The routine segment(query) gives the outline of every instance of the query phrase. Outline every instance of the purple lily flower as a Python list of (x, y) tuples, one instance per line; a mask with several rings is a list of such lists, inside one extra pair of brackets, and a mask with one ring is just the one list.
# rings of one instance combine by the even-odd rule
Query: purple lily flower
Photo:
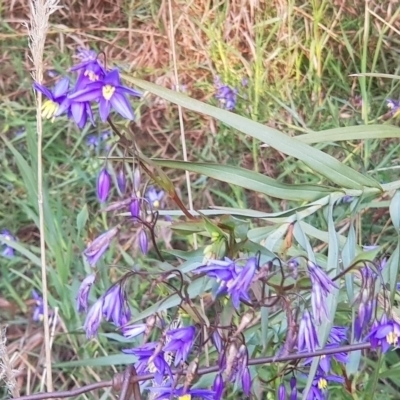
[(218, 101), (221, 107), (231, 112), (236, 107), (237, 97), (238, 90), (231, 87), (227, 85), (222, 83), (219, 77), (217, 76), (214, 81), (217, 91), (215, 97)]
[(90, 265), (93, 266), (102, 256), (108, 248), (113, 238), (117, 235), (119, 231), (119, 227), (114, 227), (101, 235), (94, 240), (87, 248), (84, 253), (87, 258)]
[(284, 384), (280, 384), (278, 388), (277, 399), (280, 400), (286, 400), (287, 398), (287, 393), (286, 388)]
[(12, 235), (10, 231), (6, 229), (3, 229), (0, 233), (3, 237), (3, 238), (0, 242), (3, 246), (3, 249), (1, 254), (5, 257), (10, 258), (14, 257), (15, 253), (14, 249), (6, 243), (12, 241), (16, 241), (16, 238)]
[(316, 375), (313, 381), (313, 385), (311, 387), (306, 400), (324, 400), (326, 399), (328, 384), (330, 382), (334, 382), (344, 384), (344, 378), (342, 377), (331, 375)]
[(44, 310), (43, 298), (39, 294), (36, 290), (32, 289), (32, 296), (36, 303), (36, 306), (33, 311), (32, 317), (33, 321), (34, 321), (38, 322), (43, 320)]
[(48, 99), (43, 103), (42, 110), (42, 117), (48, 119), (54, 118), (60, 106), (64, 101), (66, 99), (69, 87), (69, 79), (65, 77), (58, 81), (54, 87), (52, 92), (44, 86), (36, 82), (33, 85), (34, 89), (42, 93)]
[(106, 168), (103, 168), (100, 172), (98, 176), (97, 183), (97, 196), (100, 202), (103, 203), (106, 201), (109, 195), (111, 186), (111, 177)]
[(168, 400), (176, 398), (184, 400), (185, 399), (195, 399), (212, 400), (216, 399), (214, 391), (203, 389), (187, 389), (184, 387), (179, 388), (175, 388), (168, 386), (164, 386), (160, 387), (154, 387), (149, 390), (154, 391), (161, 393), (153, 400)]
[(391, 110), (390, 112), (392, 116), (393, 116), (398, 113), (398, 112), (400, 109), (400, 101), (398, 100), (391, 99), (387, 99), (386, 102), (387, 107)]
[(87, 311), (88, 305), (88, 299), (90, 290), (94, 282), (96, 277), (95, 274), (91, 274), (86, 277), (82, 282), (79, 289), (77, 299), (77, 308), (78, 312)]
[(161, 205), (162, 200), (165, 194), (164, 190), (157, 191), (154, 187), (150, 187), (146, 193), (146, 197), (150, 204), (152, 208), (157, 209), (159, 209)]
[(130, 204), (129, 209), (132, 217), (135, 218), (135, 219), (140, 217), (140, 200), (136, 198), (133, 198), (131, 203)]
[(332, 344), (339, 344), (347, 340), (348, 327), (337, 326), (333, 326), (329, 334), (328, 341)]
[(86, 316), (85, 322), (83, 327), (86, 332), (86, 337), (89, 339), (96, 335), (101, 323), (102, 317), (103, 298), (101, 296), (91, 307), (88, 312)]
[(139, 246), (141, 251), (143, 255), (147, 255), (148, 253), (149, 244), (147, 234), (145, 230), (143, 229), (141, 229), (139, 233)]
[[(348, 358), (347, 354), (342, 352), (320, 356), (319, 367), (323, 374), (328, 374), (331, 368), (331, 363), (333, 357), (337, 362), (344, 364), (347, 364)], [(311, 358), (307, 358), (304, 362), (304, 366), (312, 363), (313, 359), (313, 357), (309, 357)], [(339, 345), (335, 344), (329, 344), (324, 348), (328, 349), (332, 348), (339, 347)]]
[(89, 148), (94, 149), (98, 147), (99, 145), (99, 140), (97, 136), (93, 135), (88, 135), (86, 139), (86, 143)]
[(312, 319), (310, 314), (306, 309), (300, 322), (299, 330), (298, 335), (298, 351), (300, 352), (305, 351), (314, 352), (319, 345), (317, 334), (315, 329), (315, 325), (312, 323)]
[[(156, 383), (161, 385), (163, 382), (165, 374), (168, 374), (171, 380), (173, 380), (172, 372), (170, 367), (165, 358), (165, 353), (162, 351), (158, 352), (154, 358), (155, 351), (158, 346), (158, 342), (150, 342), (138, 347), (131, 349), (123, 349), (123, 352), (127, 354), (132, 354), (138, 357), (138, 360), (135, 366), (137, 371), (138, 375), (149, 373), (155, 373), (155, 379)], [(151, 357), (152, 361), (149, 361)]]
[(213, 384), (213, 386), (212, 388), (215, 393), (215, 400), (221, 400), (224, 390), (224, 383), (222, 377), (221, 373), (217, 374)]
[(319, 266), (308, 260), (307, 264), (310, 277), (312, 285), (312, 290), (311, 299), (313, 314), (316, 321), (319, 325), (324, 319), (329, 320), (327, 311), (326, 298), (333, 289), (338, 287)]
[(121, 284), (117, 283), (107, 290), (107, 291), (103, 296), (103, 302), (102, 311), (104, 316), (106, 320), (111, 321), (117, 326), (124, 326), (128, 322), (131, 317), (131, 313), (129, 305), (126, 296), (125, 290), (123, 289)]
[(80, 102), (99, 100), (99, 111), (101, 120), (105, 123), (110, 113), (112, 107), (122, 116), (127, 119), (132, 120), (134, 119), (134, 114), (131, 105), (126, 99), (125, 94), (141, 97), (141, 93), (137, 91), (124, 86), (121, 86), (118, 68), (108, 72), (102, 80), (88, 84), (85, 88), (74, 93), (69, 96), (70, 99)]
[(117, 182), (118, 188), (121, 194), (124, 194), (126, 190), (126, 182), (125, 173), (123, 168), (119, 168), (117, 172)]
[(92, 125), (95, 125), (93, 113), (91, 107), (90, 102), (79, 102), (71, 100), (69, 97), (66, 97), (59, 107), (54, 115), (56, 117), (61, 115), (67, 113), (68, 117), (72, 117), (73, 119), (80, 129), (83, 129), (89, 119)]
[(164, 346), (163, 351), (166, 352), (175, 352), (175, 366), (179, 365), (181, 361), (185, 362), (192, 347), (195, 339), (195, 335), (196, 331), (194, 326), (185, 327), (171, 330), (167, 332), (168, 343)]
[(393, 320), (388, 320), (386, 314), (383, 314), (379, 322), (375, 322), (367, 338), (370, 341), (372, 348), (376, 348), (380, 346), (385, 354), (392, 346), (397, 347), (400, 345), (400, 324)]

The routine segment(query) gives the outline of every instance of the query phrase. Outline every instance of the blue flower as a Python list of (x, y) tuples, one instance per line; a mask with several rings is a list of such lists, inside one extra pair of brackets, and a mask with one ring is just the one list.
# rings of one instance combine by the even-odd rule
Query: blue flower
[(330, 332), (328, 337), (328, 341), (333, 344), (339, 344), (347, 340), (348, 329), (347, 327), (337, 326), (333, 326)]
[(331, 375), (316, 375), (313, 381), (313, 383), (307, 396), (307, 400), (325, 400), (327, 395), (328, 383), (333, 382), (344, 384), (344, 378), (342, 377)]
[(146, 231), (142, 228), (139, 233), (139, 246), (141, 251), (143, 255), (147, 255), (148, 253), (148, 248), (149, 246), (148, 239)]
[(58, 81), (54, 87), (52, 92), (44, 86), (36, 82), (33, 85), (34, 88), (48, 98), (43, 104), (42, 109), (42, 117), (49, 119), (54, 118), (61, 104), (66, 99), (69, 87), (69, 79), (65, 77)]
[(286, 388), (284, 384), (280, 384), (278, 388), (277, 399), (278, 400), (286, 400), (287, 398), (287, 393)]
[(78, 312), (85, 311), (87, 311), (88, 305), (88, 300), (90, 289), (92, 286), (95, 280), (95, 274), (91, 274), (86, 277), (82, 282), (78, 291), (77, 302), (77, 308)]
[(217, 91), (215, 95), (216, 99), (218, 100), (221, 107), (229, 111), (234, 110), (237, 100), (237, 90), (221, 82), (219, 77), (216, 77), (214, 82), (216, 87)]
[(127, 354), (132, 354), (138, 357), (138, 360), (135, 366), (136, 370), (139, 375), (149, 373), (155, 373), (155, 380), (157, 384), (162, 384), (165, 374), (168, 374), (172, 381), (172, 373), (171, 369), (169, 365), (165, 359), (165, 354), (163, 351), (159, 351), (155, 356), (155, 351), (158, 346), (158, 342), (150, 342), (138, 347), (131, 349), (124, 349), (123, 352)]
[(200, 399), (207, 400), (216, 400), (215, 392), (210, 390), (204, 389), (186, 389), (185, 387), (177, 388), (172, 387), (168, 386), (164, 386), (160, 387), (154, 387), (149, 390), (161, 393), (153, 400), (170, 400), (176, 398), (182, 400)]
[(165, 194), (164, 190), (157, 191), (154, 187), (150, 187), (146, 193), (146, 197), (150, 204), (152, 208), (157, 209), (159, 209), (161, 205), (161, 202)]
[(175, 352), (175, 366), (179, 365), (181, 361), (185, 362), (192, 347), (195, 339), (195, 333), (196, 331), (194, 326), (185, 327), (171, 330), (167, 332), (168, 343), (164, 346), (163, 351), (166, 352)]
[(103, 298), (101, 296), (92, 306), (89, 310), (86, 316), (85, 322), (83, 327), (86, 333), (86, 336), (88, 339), (93, 337), (96, 335), (101, 323), (102, 317)]
[(108, 248), (113, 238), (117, 235), (119, 231), (119, 227), (114, 227), (101, 235), (94, 240), (87, 248), (84, 252), (85, 256), (86, 256), (89, 263), (92, 266), (99, 260)]
[(130, 120), (134, 120), (134, 114), (131, 106), (125, 96), (127, 94), (140, 97), (141, 93), (137, 91), (121, 85), (119, 71), (115, 69), (106, 74), (104, 78), (96, 82), (90, 83), (82, 90), (78, 90), (69, 96), (70, 99), (78, 102), (99, 101), (99, 111), (101, 120), (105, 123), (110, 113), (112, 108), (125, 118)]
[(12, 235), (10, 231), (6, 229), (3, 229), (0, 233), (3, 237), (0, 241), (0, 242), (3, 246), (2, 252), (1, 254), (5, 257), (10, 258), (14, 257), (15, 253), (14, 249), (6, 243), (13, 241), (16, 241), (16, 238)]
[[(343, 364), (347, 364), (348, 358), (347, 354), (342, 352), (337, 353), (324, 355), (320, 356), (319, 363), (319, 368), (322, 373), (327, 374), (328, 374), (331, 368), (331, 363), (333, 357), (338, 362)], [(339, 345), (335, 344), (329, 344), (327, 345), (326, 345), (325, 349), (329, 349), (339, 347)], [(304, 366), (312, 363), (313, 359), (313, 357), (309, 357), (311, 358), (307, 358), (304, 362)]]
[(117, 182), (118, 188), (121, 194), (124, 194), (126, 190), (126, 183), (125, 172), (123, 168), (119, 168), (117, 172)]
[(213, 384), (213, 386), (212, 388), (215, 393), (215, 400), (221, 400), (224, 390), (224, 381), (223, 381), (221, 373), (217, 374)]
[(383, 314), (380, 321), (376, 321), (373, 326), (370, 333), (367, 337), (371, 343), (371, 347), (374, 349), (380, 346), (385, 354), (392, 346), (397, 347), (400, 345), (400, 324), (393, 320), (388, 320), (386, 314)]
[(396, 115), (399, 112), (400, 108), (400, 100), (388, 99), (386, 100), (387, 106), (391, 111), (390, 112), (392, 116)]

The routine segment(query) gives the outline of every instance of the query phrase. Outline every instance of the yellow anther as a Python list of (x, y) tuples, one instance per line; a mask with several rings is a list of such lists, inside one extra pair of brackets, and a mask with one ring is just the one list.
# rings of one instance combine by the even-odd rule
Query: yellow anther
[(318, 382), (318, 388), (322, 390), (326, 389), (328, 386), (327, 380), (323, 378), (320, 378)]
[(87, 78), (88, 77), (90, 81), (98, 81), (99, 79), (99, 75), (95, 74), (93, 71), (87, 70), (84, 73), (84, 74)]
[(59, 104), (51, 100), (47, 100), (43, 103), (42, 110), (42, 117), (46, 119), (50, 119), (53, 118), (58, 109), (59, 105)]
[(191, 396), (190, 394), (186, 394), (182, 396), (180, 396), (179, 395), (178, 400), (191, 400)]
[(160, 207), (160, 202), (157, 200), (156, 199), (153, 203), (153, 207), (157, 209)]
[(110, 85), (106, 85), (102, 88), (102, 92), (103, 96), (106, 100), (110, 100), (113, 95), (115, 91), (115, 87)]
[(392, 345), (396, 345), (398, 341), (399, 338), (397, 334), (393, 331), (391, 332), (389, 332), (386, 337), (387, 342)]

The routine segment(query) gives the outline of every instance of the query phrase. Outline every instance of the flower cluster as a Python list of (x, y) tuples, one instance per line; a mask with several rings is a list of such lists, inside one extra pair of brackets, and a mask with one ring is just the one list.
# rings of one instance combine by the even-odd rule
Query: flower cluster
[(222, 261), (215, 260), (206, 265), (200, 267), (193, 271), (195, 273), (205, 273), (209, 276), (215, 278), (218, 284), (214, 291), (214, 296), (223, 295), (227, 295), (230, 297), (235, 308), (238, 309), (241, 301), (252, 302), (248, 292), (258, 267), (258, 261), (256, 257), (250, 257), (246, 262), (244, 266), (240, 266), (238, 263), (226, 258)]
[(215, 98), (217, 99), (221, 107), (229, 111), (233, 111), (235, 109), (237, 101), (237, 96), (238, 90), (228, 85), (222, 83), (220, 77), (218, 76), (214, 79), (214, 83), (216, 90)]
[(131, 105), (126, 96), (129, 95), (137, 97), (142, 97), (140, 92), (122, 85), (119, 70), (115, 69), (108, 71), (100, 61), (96, 52), (83, 50), (78, 55), (81, 60), (81, 62), (71, 68), (71, 71), (76, 71), (78, 74), (75, 85), (71, 87), (70, 79), (67, 77), (61, 78), (56, 84), (52, 90), (39, 83), (35, 82), (33, 87), (40, 92), (48, 99), (43, 103), (42, 114), (44, 118), (51, 119), (65, 114), (68, 118), (72, 118), (81, 130), (89, 120), (94, 125), (94, 117), (92, 109), (93, 104), (98, 104), (99, 113), (101, 121), (105, 122), (113, 109), (123, 117), (129, 120), (134, 120), (134, 113)]

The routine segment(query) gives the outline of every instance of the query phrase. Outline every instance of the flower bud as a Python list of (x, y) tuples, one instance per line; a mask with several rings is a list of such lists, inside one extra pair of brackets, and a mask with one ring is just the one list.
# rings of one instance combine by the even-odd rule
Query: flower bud
[(129, 205), (131, 216), (134, 218), (139, 218), (140, 214), (140, 201), (136, 198), (134, 198), (130, 204), (130, 207)]
[(87, 311), (88, 305), (88, 300), (90, 289), (93, 284), (95, 280), (95, 274), (91, 274), (84, 279), (81, 284), (78, 292), (77, 303), (77, 308), (78, 312), (85, 311)]
[(142, 255), (147, 255), (148, 251), (148, 240), (146, 232), (145, 233), (144, 229), (141, 229), (140, 233), (139, 231), (139, 244), (141, 251), (144, 254)]
[(100, 202), (105, 202), (107, 199), (110, 192), (111, 184), (111, 178), (106, 168), (103, 168), (100, 172), (98, 177), (97, 184), (97, 196)]
[(124, 170), (123, 168), (120, 168), (117, 173), (117, 183), (119, 190), (121, 194), (124, 194), (126, 190), (126, 180)]
[(284, 385), (285, 384), (280, 384), (278, 390), (278, 395), (277, 399), (280, 400), (286, 400), (287, 398), (287, 394), (286, 389)]

